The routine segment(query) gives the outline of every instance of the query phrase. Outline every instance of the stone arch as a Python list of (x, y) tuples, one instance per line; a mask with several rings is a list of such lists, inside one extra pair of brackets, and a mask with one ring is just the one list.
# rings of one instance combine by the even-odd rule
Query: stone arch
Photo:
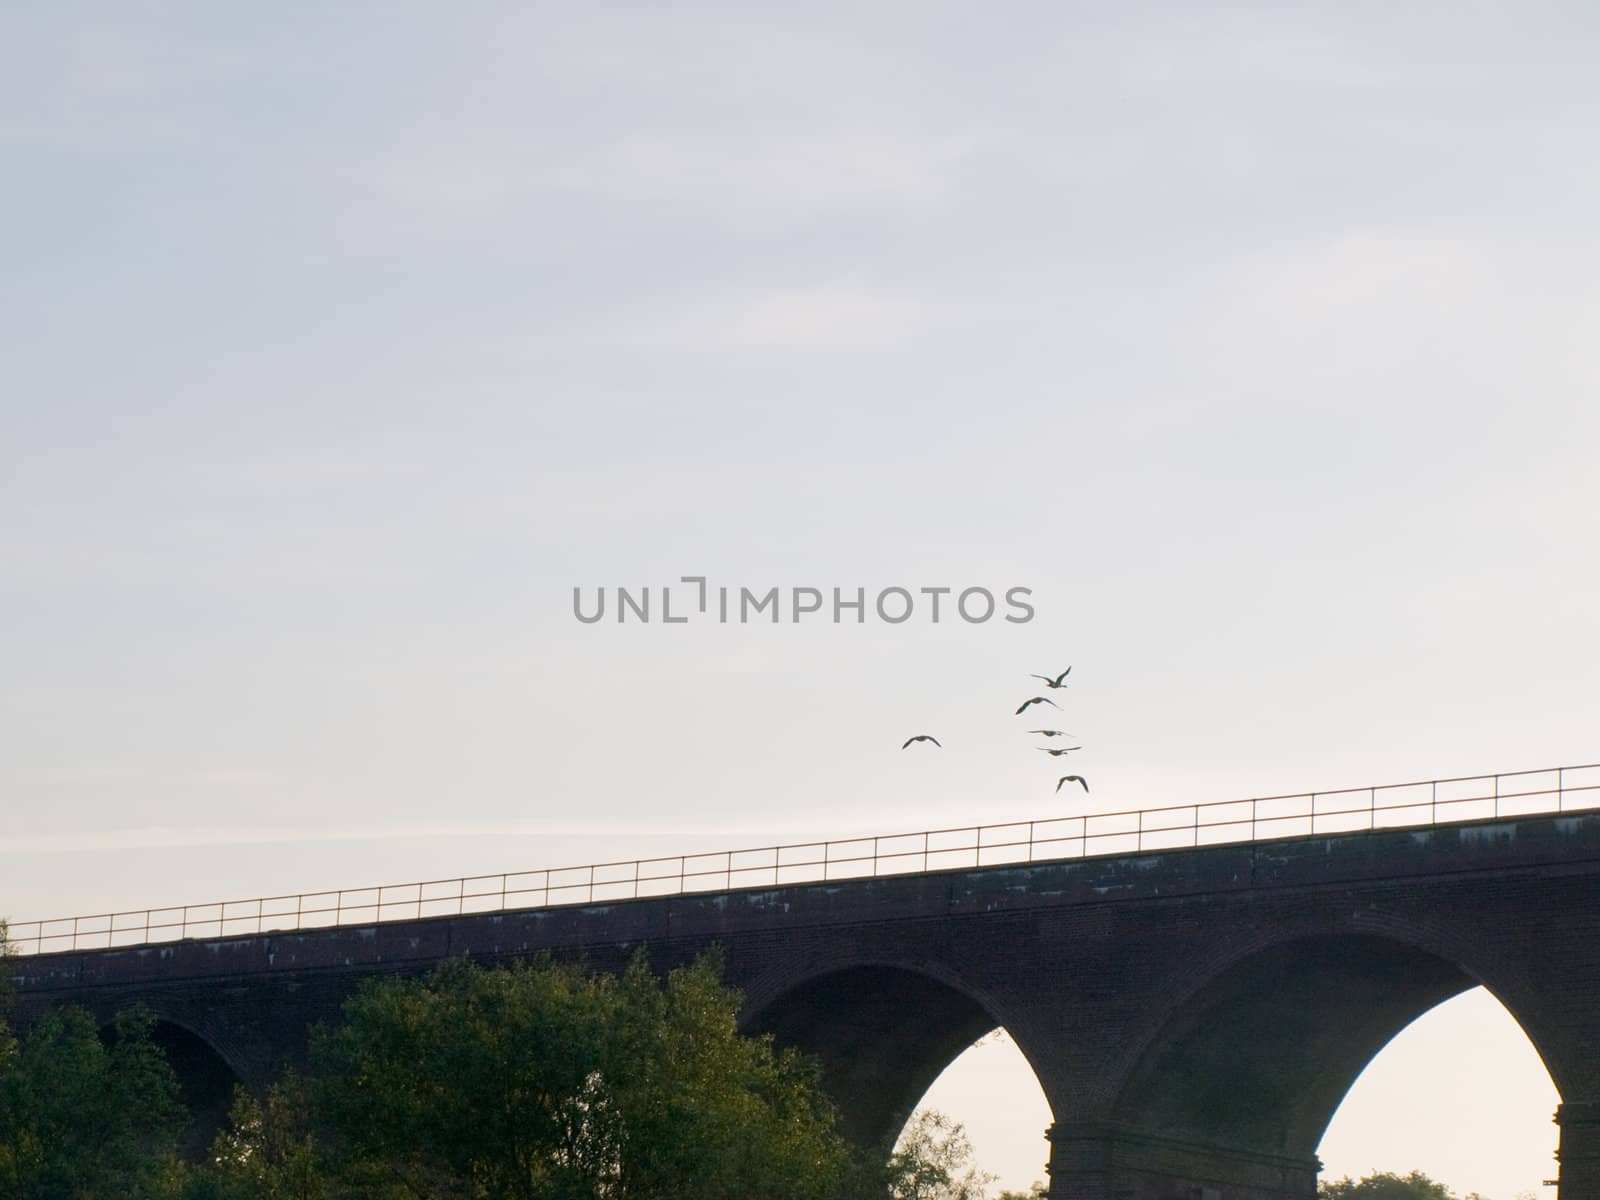
[[(242, 1076), (225, 1053), (210, 1040), (187, 1024), (163, 1015), (155, 1015), (150, 1031), (151, 1042), (164, 1054), (177, 1080), (179, 1099), (191, 1116), (179, 1150), (188, 1161), (199, 1161), (207, 1155), (217, 1134), (225, 1128), (236, 1088), (242, 1083)], [(102, 1036), (115, 1037), (115, 1025), (102, 1026)]]
[(1122, 1078), (1111, 1116), (1115, 1123), (1202, 1146), (1310, 1161), (1337, 1107), (1367, 1064), (1408, 1024), (1443, 1001), (1481, 983), (1500, 999), (1549, 1066), (1515, 972), (1486, 969), (1466, 947), (1385, 921), (1383, 928), (1325, 929), (1241, 946), (1226, 962), (1209, 964), (1208, 976), (1175, 1005)]
[(817, 967), (785, 979), (760, 981), (749, 993), (741, 1025), (746, 1032), (771, 1034), (778, 1045), (795, 1047), (821, 1061), (823, 1088), (839, 1108), (841, 1132), (857, 1145), (889, 1149), (919, 1101), (946, 1067), (982, 1036), (1006, 1024), (999, 1009), (977, 989), (936, 968), (881, 961), (858, 961)]

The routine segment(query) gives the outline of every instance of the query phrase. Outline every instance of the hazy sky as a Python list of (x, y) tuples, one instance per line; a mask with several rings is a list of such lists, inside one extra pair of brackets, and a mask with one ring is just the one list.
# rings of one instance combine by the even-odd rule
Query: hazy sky
[[(1099, 802), (1131, 806), (1596, 760), (1600, 275), (1600, 12), (1591, 5), (917, 5), (807, 7), (312, 5), (14, 5), (0, 13), (0, 797), (0, 913), (35, 916), (627, 856), (639, 852), (1070, 812), (1010, 714), (1036, 672), (1075, 666), (1065, 714)], [(1032, 623), (578, 624), (571, 590), (669, 584), (690, 573), (736, 588), (1030, 587)], [(1372, 1102), (1426, 1123), (1436, 1082)], [(901, 740), (936, 732), (945, 751), (901, 755)]]

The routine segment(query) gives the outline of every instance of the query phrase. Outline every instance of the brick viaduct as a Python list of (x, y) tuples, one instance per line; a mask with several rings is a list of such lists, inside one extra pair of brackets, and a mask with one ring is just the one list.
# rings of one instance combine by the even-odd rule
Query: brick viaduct
[(1051, 1197), (1078, 1200), (1304, 1200), (1315, 1195), (1318, 1141), (1362, 1067), (1406, 1024), (1447, 997), (1482, 983), (1508, 1008), (1536, 1048), (1560, 1092), (1560, 1198), (1600, 1198), (1600, 813), (1587, 812), (851, 880), (51, 954), (17, 960), (18, 1018), (25, 1022), (52, 1002), (84, 1003), (104, 1018), (132, 1002), (148, 1006), (196, 1104), (214, 1101), (237, 1079), (259, 1088), (304, 1053), (309, 1025), (336, 1017), (341, 1001), (364, 975), (421, 971), (452, 955), (495, 961), (546, 951), (610, 968), (643, 946), (663, 968), (719, 943), (732, 981), (745, 992), (744, 1024), (818, 1055), (849, 1134), (866, 1145), (888, 1140), (943, 1067), (981, 1034), (1004, 1025), (1033, 1066), (1055, 1118), (1048, 1132)]

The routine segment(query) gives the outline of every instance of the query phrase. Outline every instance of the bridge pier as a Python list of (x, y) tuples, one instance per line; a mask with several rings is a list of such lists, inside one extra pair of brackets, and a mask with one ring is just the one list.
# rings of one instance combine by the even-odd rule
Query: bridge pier
[(1049, 1170), (1051, 1200), (1314, 1200), (1320, 1162), (1314, 1157), (1301, 1157), (1221, 1147), (1164, 1135), (1108, 1121), (1056, 1122), (1045, 1134), (1052, 1145)]
[(1586, 1200), (1600, 1195), (1600, 1103), (1577, 1103), (1567, 1102), (1558, 1107), (1555, 1120), (1560, 1128), (1558, 1157), (1560, 1182), (1557, 1193), (1559, 1200)]

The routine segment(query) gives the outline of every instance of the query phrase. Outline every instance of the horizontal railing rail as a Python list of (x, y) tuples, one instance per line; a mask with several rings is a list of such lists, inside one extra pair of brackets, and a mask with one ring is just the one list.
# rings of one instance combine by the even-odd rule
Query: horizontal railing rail
[(1600, 807), (1600, 763), (1562, 767), (1011, 822), (673, 856), (97, 914), (10, 923), (6, 939), (13, 953), (37, 954), (277, 932), (675, 895), (1139, 852), (1565, 812)]

